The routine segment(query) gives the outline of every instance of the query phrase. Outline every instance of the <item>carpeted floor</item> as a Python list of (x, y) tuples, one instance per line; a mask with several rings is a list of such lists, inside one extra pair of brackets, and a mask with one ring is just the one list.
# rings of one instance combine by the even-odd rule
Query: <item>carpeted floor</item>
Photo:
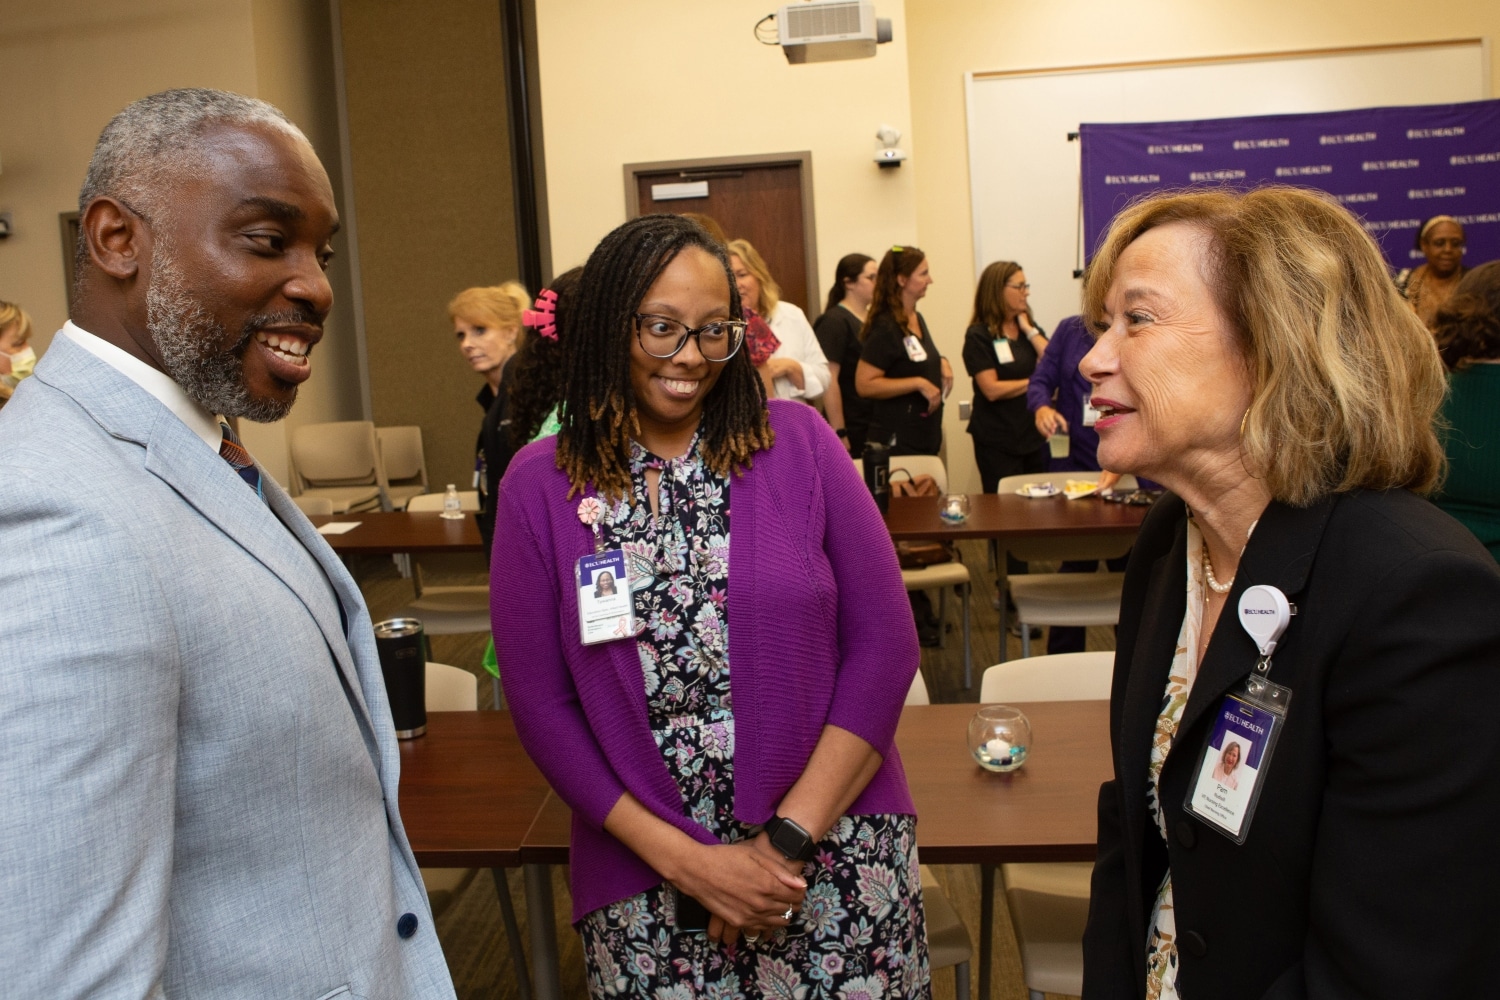
[[(438, 928), (460, 1000), (510, 1000), (519, 996), (494, 884), (489, 872), (480, 872), (437, 916)], [(945, 647), (922, 650), (922, 670), (933, 702), (976, 702), (982, 670), (999, 659), (998, 615), (990, 606), (996, 590), (988, 565), (987, 545), (977, 542), (960, 542), (961, 554), (974, 579), (973, 636), (974, 688), (966, 692), (962, 684), (961, 602), (950, 593), (947, 605)], [(358, 559), (354, 567), (375, 621), (392, 614), (412, 597), (412, 583), (400, 577), (390, 559)], [(1003, 893), (997, 890), (992, 995), (996, 1000), (1026, 1000), (1027, 994)], [(566, 869), (558, 868), (554, 878), (563, 995), (568, 998), (586, 998), (582, 958), (577, 936), (567, 924), (569, 901)], [(943, 889), (971, 932), (977, 966), (979, 914), (979, 875), (977, 866), (932, 866)], [(481, 678), (481, 705), (489, 707), (491, 684), (480, 663), (488, 636), (432, 636), (433, 659), (468, 669)], [(527, 932), (527, 917), (520, 871), (506, 873), (524, 939)], [(948, 1000), (955, 995), (952, 969), (935, 971), (933, 997)], [(1088, 649), (1112, 649), (1115, 641), (1112, 628), (1088, 629)], [(1020, 640), (1007, 635), (1009, 657), (1020, 657)], [(978, 969), (971, 966), (971, 980), (977, 996)], [(1034, 651), (1045, 649), (1033, 640)]]

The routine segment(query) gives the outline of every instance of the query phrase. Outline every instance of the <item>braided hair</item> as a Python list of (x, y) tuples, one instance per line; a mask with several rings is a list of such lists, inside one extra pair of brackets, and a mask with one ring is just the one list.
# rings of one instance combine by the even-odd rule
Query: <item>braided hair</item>
[[(722, 266), (734, 320), (744, 316), (724, 247), (695, 222), (677, 215), (655, 214), (632, 219), (605, 236), (589, 257), (569, 311), (560, 422), (556, 465), (570, 477), (570, 497), (590, 484), (606, 499), (620, 498), (630, 493), (629, 439), (640, 430), (630, 378), (631, 341), (635, 328), (634, 315), (651, 286), (675, 257), (687, 247), (699, 247)], [(707, 465), (720, 476), (752, 466), (754, 452), (772, 446), (775, 433), (770, 429), (764, 388), (745, 351), (733, 355), (705, 400), (699, 441)]]
[(561, 400), (565, 370), (563, 358), (568, 345), (566, 323), (583, 269), (575, 267), (558, 276), (546, 287), (556, 294), (553, 318), (555, 333), (552, 338), (542, 336), (536, 328), (524, 327), (522, 343), (512, 364), (514, 371), (514, 383), (509, 392), (510, 437), (513, 448), (518, 449), (530, 442), (540, 431), (548, 415)]

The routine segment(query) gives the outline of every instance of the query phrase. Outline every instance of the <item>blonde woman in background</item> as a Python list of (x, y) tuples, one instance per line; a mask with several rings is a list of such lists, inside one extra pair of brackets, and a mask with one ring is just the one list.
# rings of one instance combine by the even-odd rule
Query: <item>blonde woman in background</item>
[(0, 407), (11, 397), (20, 380), (32, 374), (37, 358), (35, 352), (29, 345), (32, 329), (30, 317), (20, 305), (0, 300)]
[(729, 242), (730, 263), (743, 306), (755, 310), (767, 321), (779, 344), (764, 367), (763, 377), (770, 379), (769, 394), (778, 398), (811, 401), (823, 396), (832, 382), (828, 364), (811, 325), (802, 309), (792, 303), (781, 300), (779, 287), (760, 254), (746, 239), (736, 239)]
[(497, 286), (473, 287), (461, 292), (447, 305), (460, 352), (473, 370), (485, 376), (485, 383), (476, 398), (485, 414), (476, 446), (474, 485), (480, 490), (481, 506), (478, 521), (487, 553), (493, 533), (495, 489), (514, 452), (509, 435), (509, 363), (517, 351), (523, 312), (531, 305), (531, 296), (519, 282), (509, 281)]

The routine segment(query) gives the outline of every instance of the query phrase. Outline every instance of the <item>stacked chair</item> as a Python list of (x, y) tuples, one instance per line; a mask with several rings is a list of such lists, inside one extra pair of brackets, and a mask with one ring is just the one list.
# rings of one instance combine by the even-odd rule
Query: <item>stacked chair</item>
[(392, 510), (373, 422), (366, 421), (345, 421), (298, 426), (289, 435), (293, 479), (298, 497), (321, 497), (333, 502), (333, 513), (340, 514), (368, 510)]

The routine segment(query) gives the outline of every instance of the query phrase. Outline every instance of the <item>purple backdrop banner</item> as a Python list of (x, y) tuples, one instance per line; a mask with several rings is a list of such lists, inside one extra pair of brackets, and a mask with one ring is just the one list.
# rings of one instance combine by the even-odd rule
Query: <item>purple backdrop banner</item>
[(1199, 185), (1250, 187), (1268, 183), (1292, 184), (1327, 191), (1358, 217), (1379, 242), (1392, 268), (1410, 267), (1423, 260), (1413, 246), (1421, 221), (1438, 214), (1453, 215), (1465, 225), (1467, 238), (1466, 266), (1500, 258), (1500, 99), (1457, 104), (1378, 108), (1339, 112), (1138, 124), (1083, 124), (1080, 129), (1085, 243), (1090, 258), (1116, 213), (1134, 199), (1152, 191)]

